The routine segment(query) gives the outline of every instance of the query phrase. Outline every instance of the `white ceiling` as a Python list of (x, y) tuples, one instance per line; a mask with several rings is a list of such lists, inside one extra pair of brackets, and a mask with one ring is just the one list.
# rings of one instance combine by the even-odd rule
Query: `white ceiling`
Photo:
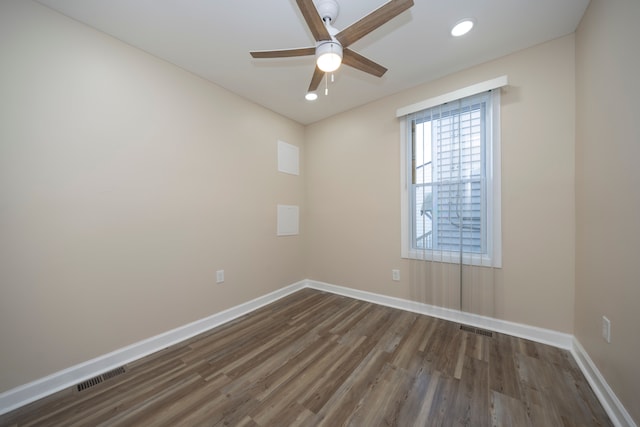
[[(349, 47), (390, 70), (380, 79), (343, 65), (335, 74), (335, 82), (329, 84), (329, 96), (320, 95), (317, 101), (310, 102), (303, 100), (314, 68), (314, 58), (251, 59), (250, 50), (271, 50), (314, 46), (314, 41), (294, 0), (74, 0), (37, 0), (45, 5), (192, 72), (235, 93), (303, 124), (307, 124), (451, 73), (575, 31), (590, 0), (416, 0), (413, 7)], [(382, 0), (339, 0), (340, 12), (333, 26), (341, 30), (386, 2)], [(456, 39), (449, 35), (450, 27), (464, 17), (472, 17), (477, 23), (471, 34)]]

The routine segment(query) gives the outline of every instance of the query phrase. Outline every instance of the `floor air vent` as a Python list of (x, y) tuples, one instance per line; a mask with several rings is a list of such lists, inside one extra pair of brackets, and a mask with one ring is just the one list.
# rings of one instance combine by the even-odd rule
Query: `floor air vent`
[(105, 381), (109, 379), (122, 374), (125, 373), (125, 368), (122, 366), (97, 376), (89, 379), (77, 385), (77, 391), (82, 391), (92, 387)]
[(473, 327), (465, 325), (460, 325), (461, 330), (489, 337), (493, 337), (493, 332), (486, 330)]
[(102, 375), (103, 379), (106, 380), (122, 374), (126, 372), (124, 366), (123, 366), (116, 368), (103, 374)]

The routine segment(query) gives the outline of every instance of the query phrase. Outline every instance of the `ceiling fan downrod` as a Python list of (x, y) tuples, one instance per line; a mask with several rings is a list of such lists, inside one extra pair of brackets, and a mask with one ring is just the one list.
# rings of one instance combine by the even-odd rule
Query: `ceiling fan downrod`
[(339, 11), (339, 6), (336, 0), (321, 0), (316, 3), (316, 7), (319, 15), (325, 23), (325, 24), (334, 22), (338, 15)]

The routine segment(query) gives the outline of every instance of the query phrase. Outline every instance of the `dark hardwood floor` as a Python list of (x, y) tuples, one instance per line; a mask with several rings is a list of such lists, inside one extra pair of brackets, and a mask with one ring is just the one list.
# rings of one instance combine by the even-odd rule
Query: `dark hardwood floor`
[(182, 426), (240, 425), (245, 426), (339, 426), (343, 425), (364, 426), (611, 426), (610, 421), (570, 354), (563, 350), (497, 333), (491, 337), (462, 330), (458, 324), (314, 290), (305, 289), (204, 334), (126, 366), (126, 372), (79, 392), (75, 387), (0, 417), (0, 426), (95, 426), (99, 425)]

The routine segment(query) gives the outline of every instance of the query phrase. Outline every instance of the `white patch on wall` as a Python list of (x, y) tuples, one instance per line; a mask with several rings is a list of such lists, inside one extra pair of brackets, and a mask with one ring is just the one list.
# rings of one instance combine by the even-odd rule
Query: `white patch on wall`
[(299, 207), (294, 205), (277, 205), (277, 236), (284, 236), (299, 235)]
[(295, 175), (299, 175), (299, 148), (295, 146), (282, 141), (278, 141), (278, 171), (289, 174)]

